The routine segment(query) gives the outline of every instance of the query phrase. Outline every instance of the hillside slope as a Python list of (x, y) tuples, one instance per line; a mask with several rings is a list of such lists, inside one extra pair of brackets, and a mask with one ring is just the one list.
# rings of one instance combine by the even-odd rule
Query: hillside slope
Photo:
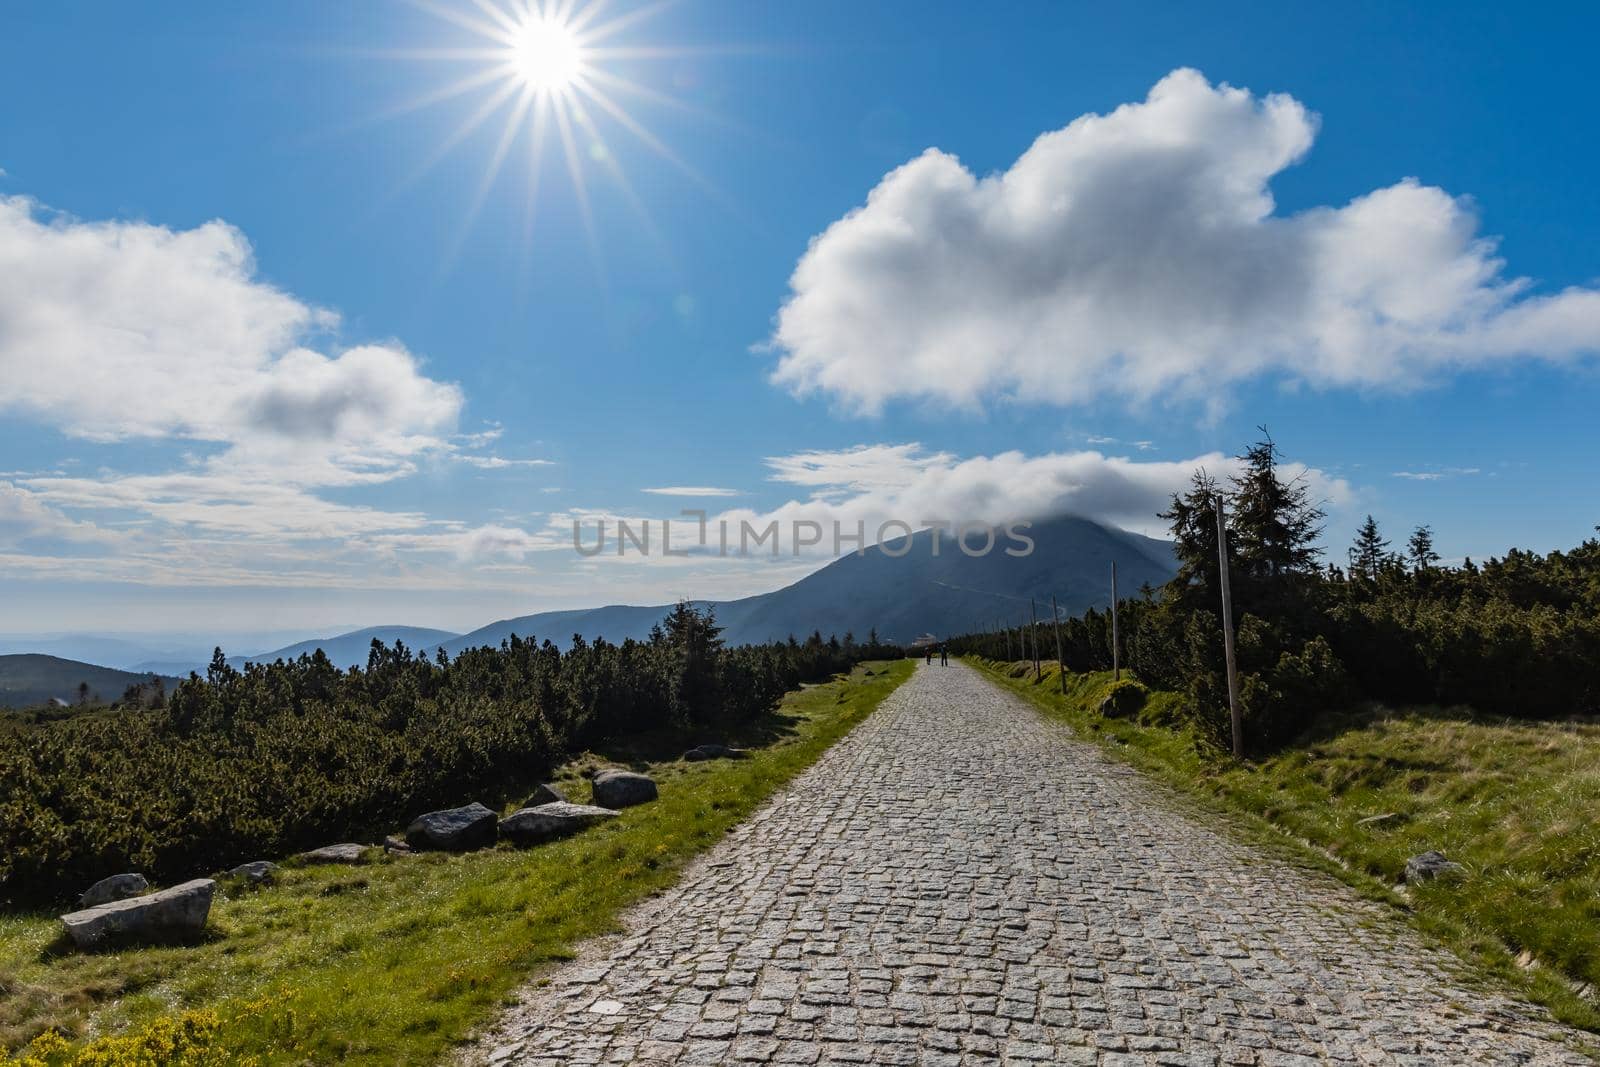
[[(149, 681), (150, 675), (112, 669), (41, 654), (0, 655), (0, 707), (24, 708), (43, 704), (55, 697), (73, 704), (79, 703), (79, 685), (88, 684), (90, 703), (103, 703), (119, 699), (129, 686)], [(169, 689), (177, 683), (175, 678), (164, 678)]]
[[(914, 534), (907, 552), (904, 538), (838, 559), (786, 588), (734, 601), (694, 603), (714, 608), (730, 644), (776, 640), (817, 631), (842, 636), (849, 631), (864, 639), (874, 628), (884, 640), (910, 641), (924, 632), (942, 636), (1002, 622), (1017, 623), (1027, 617), (1029, 596), (1040, 598), (1041, 617), (1046, 617), (1051, 595), (1068, 615), (1109, 603), (1109, 566), (1116, 561), (1122, 595), (1134, 595), (1142, 584), (1160, 585), (1176, 573), (1170, 545), (1073, 516), (1034, 523), (1028, 532), (1036, 546), (1028, 557), (1008, 557), (1000, 547), (980, 558), (964, 555), (947, 535), (934, 555), (932, 529)], [(644, 638), (670, 605), (614, 605), (595, 609), (540, 613), (494, 623), (444, 644), (447, 652), (498, 643), (513, 633), (566, 644), (574, 633), (615, 641)]]

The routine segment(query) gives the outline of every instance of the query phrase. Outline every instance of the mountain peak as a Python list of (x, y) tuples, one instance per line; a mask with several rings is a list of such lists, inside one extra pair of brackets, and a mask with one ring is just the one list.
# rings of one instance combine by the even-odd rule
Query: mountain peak
[[(1117, 562), (1122, 594), (1168, 581), (1177, 570), (1170, 544), (1070, 514), (1016, 526), (1033, 547), (1021, 555), (1007, 555), (1007, 547), (1020, 552), (1027, 546), (1006, 536), (1004, 527), (997, 527), (993, 548), (980, 554), (983, 539), (972, 533), (965, 552), (951, 534), (927, 529), (837, 559), (792, 584), (775, 591), (731, 601), (696, 601), (713, 609), (729, 643), (761, 642), (818, 632), (842, 636), (849, 631), (862, 638), (875, 629), (883, 640), (910, 641), (927, 632), (941, 636), (1024, 619), (1032, 596), (1043, 606), (1053, 595), (1061, 609), (1073, 614), (1110, 603), (1109, 564)], [(549, 612), (503, 620), (443, 644), (447, 652), (499, 643), (513, 634), (566, 644), (574, 633), (608, 640), (643, 639), (671, 605), (614, 605), (592, 609)]]

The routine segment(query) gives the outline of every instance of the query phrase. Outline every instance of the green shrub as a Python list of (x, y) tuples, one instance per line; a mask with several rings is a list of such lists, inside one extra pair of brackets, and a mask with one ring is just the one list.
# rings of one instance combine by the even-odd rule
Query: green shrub
[(192, 676), (177, 688), (165, 709), (74, 719), (0, 731), (0, 901), (39, 903), (67, 898), (105, 875), (135, 869), (158, 881), (168, 881), (341, 840), (374, 838), (430, 808), (503, 798), (559, 761), (566, 753), (610, 737), (658, 728), (710, 730), (760, 717), (799, 682), (823, 679), (882, 648), (821, 638), (727, 649), (710, 617), (680, 605), (648, 641), (588, 642), (576, 637), (568, 650), (513, 637), (497, 648), (480, 648), (433, 660), (375, 642), (365, 670), (339, 671), (322, 653), (234, 670), (219, 652), (205, 678)]
[(13, 1059), (5, 1061), (19, 1067), (193, 1067), (220, 1067), (258, 1063), (256, 1059), (241, 1061), (218, 1050), (213, 1044), (221, 1022), (212, 1011), (194, 1011), (175, 1017), (162, 1017), (129, 1034), (103, 1037), (75, 1047), (55, 1031), (48, 1031), (19, 1051)]

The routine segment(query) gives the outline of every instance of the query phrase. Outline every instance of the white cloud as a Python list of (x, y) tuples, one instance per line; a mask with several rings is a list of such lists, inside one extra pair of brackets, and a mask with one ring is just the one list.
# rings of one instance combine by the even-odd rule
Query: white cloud
[(1428, 383), (1446, 370), (1529, 356), (1560, 360), (1600, 351), (1600, 291), (1580, 288), (1533, 296), (1526, 280), (1505, 277), (1492, 240), (1480, 238), (1470, 204), (1409, 178), (1341, 205), (1276, 216), (1269, 181), (1310, 150), (1319, 120), (1288, 95), (1257, 97), (1184, 68), (1159, 81), (1145, 101), (1077, 120), (1038, 139), (1007, 171), (979, 178), (951, 154), (933, 148), (884, 177), (865, 202), (815, 238), (797, 266), (769, 344), (781, 355), (773, 379), (800, 393), (823, 391), (866, 413), (902, 396), (972, 407), (998, 395), (1065, 404), (1123, 398), (1188, 397), (1215, 402), (1230, 383), (1262, 375), (1319, 386), (1411, 387)]
[(407, 472), (410, 458), (428, 449), (445, 449), (464, 400), (458, 387), (425, 377), (416, 359), (397, 343), (355, 346), (328, 355), (305, 346), (312, 336), (335, 327), (337, 316), (303, 302), (256, 278), (250, 245), (241, 232), (217, 220), (184, 232), (138, 222), (89, 222), (49, 215), (32, 200), (0, 196), (0, 376), (6, 383), (0, 409), (32, 415), (74, 436), (92, 439), (185, 438), (225, 445), (237, 465), (295, 465), (305, 480), (336, 484)]
[(912, 484), (925, 472), (950, 466), (956, 459), (950, 452), (928, 453), (917, 443), (895, 445), (864, 445), (837, 451), (810, 451), (784, 457), (769, 457), (766, 462), (773, 473), (772, 480), (803, 486), (822, 487), (860, 492), (900, 489)]
[(1118, 438), (1100, 435), (1090, 435), (1085, 438), (1086, 443), (1095, 446), (1115, 445), (1126, 443), (1141, 451), (1153, 451), (1157, 445), (1151, 440), (1137, 440), (1125, 442)]
[(457, 550), (461, 557), (467, 559), (504, 558), (520, 561), (530, 552), (540, 547), (538, 537), (519, 528), (501, 526), (492, 524), (479, 527), (467, 532)]
[(643, 493), (666, 496), (701, 497), (728, 497), (740, 495), (736, 489), (699, 486), (668, 486), (642, 489)]
[(1397, 471), (1392, 473), (1392, 477), (1416, 481), (1435, 481), (1458, 476), (1471, 476), (1481, 473), (1480, 468), (1452, 467), (1446, 467), (1419, 471)]
[(492, 424), (488, 429), (473, 433), (465, 433), (457, 435), (459, 440), (471, 447), (481, 447), (489, 445), (502, 437), (504, 432), (503, 428), (497, 424)]
[(518, 467), (538, 467), (554, 465), (553, 461), (540, 459), (509, 459), (494, 455), (460, 455), (456, 457), (459, 461), (478, 468), (488, 470), (494, 470)]
[(29, 416), (77, 438), (192, 442), (179, 470), (24, 473), (0, 484), (0, 548), (27, 543), (28, 550), (0, 555), (0, 575), (164, 584), (293, 584), (346, 588), (364, 583), (433, 588), (475, 580), (460, 564), (522, 558), (532, 537), (512, 527), (471, 527), (399, 505), (389, 509), (328, 498), (328, 491), (393, 481), (412, 473), (429, 456), (492, 470), (549, 463), (482, 453), (504, 432), (493, 423), (472, 434), (454, 432), (465, 400), (457, 385), (432, 379), (400, 342), (335, 345), (337, 318), (259, 279), (245, 235), (219, 220), (186, 231), (126, 221), (90, 222), (54, 215), (29, 198), (0, 197), (0, 414)]
[(520, 528), (496, 524), (485, 525), (439, 533), (381, 535), (373, 541), (383, 549), (408, 549), (414, 551), (448, 552), (461, 562), (477, 562), (504, 560), (521, 563), (531, 552), (555, 547), (554, 537), (548, 532), (531, 533)]
[[(1157, 517), (1175, 492), (1186, 490), (1197, 468), (1223, 478), (1241, 469), (1238, 459), (1215, 452), (1178, 461), (1143, 461), (1088, 451), (1034, 455), (1013, 452), (962, 459), (946, 452), (929, 452), (917, 443), (863, 446), (835, 451), (812, 451), (767, 459), (774, 481), (808, 488), (809, 495), (768, 510), (732, 509), (707, 517), (707, 543), (715, 553), (720, 539), (719, 524), (727, 523), (730, 547), (737, 552), (744, 523), (752, 527), (751, 541), (776, 521), (780, 556), (792, 554), (795, 523), (818, 523), (825, 531), (821, 541), (802, 549), (807, 556), (832, 556), (834, 522), (848, 535), (863, 527), (870, 545), (886, 522), (897, 521), (919, 530), (926, 521), (998, 524), (1073, 514), (1155, 536), (1165, 536), (1164, 524)], [(584, 547), (594, 546), (599, 522), (607, 522), (609, 553), (615, 553), (616, 513), (569, 510), (549, 517), (555, 547), (571, 549), (573, 522), (578, 522)], [(1284, 464), (1283, 477), (1305, 476), (1315, 499), (1343, 507), (1355, 496), (1347, 482), (1299, 464)], [(672, 520), (674, 550), (696, 547), (697, 523), (692, 517), (652, 516), (652, 525), (659, 540), (661, 518)], [(642, 527), (643, 517), (625, 518), (636, 532)], [(887, 530), (888, 538), (904, 535), (903, 526)], [(672, 563), (657, 550), (651, 561)], [(770, 541), (755, 551), (771, 553)]]
[(398, 512), (332, 502), (291, 483), (252, 476), (233, 477), (205, 472), (109, 476), (98, 478), (43, 477), (26, 479), (23, 483), (39, 500), (61, 508), (109, 512), (135, 512), (149, 516), (174, 529), (206, 537), (229, 536), (276, 540), (342, 540), (387, 530), (426, 526), (428, 518), (419, 512)]
[(113, 542), (117, 536), (88, 522), (73, 520), (35, 494), (6, 481), (0, 481), (0, 545), (15, 545), (24, 541), (45, 540), (61, 540), (73, 542)]
[[(1040, 519), (1062, 514), (1075, 514), (1147, 534), (1164, 535), (1164, 526), (1155, 515), (1166, 507), (1173, 493), (1186, 489), (1197, 468), (1222, 477), (1239, 470), (1239, 460), (1216, 452), (1176, 461), (1145, 461), (1084, 451), (1027, 455), (1017, 451), (962, 459), (945, 452), (930, 453), (914, 444), (865, 446), (834, 452), (812, 452), (767, 460), (777, 480), (810, 487), (816, 491), (810, 500), (790, 502), (761, 519), (841, 521), (850, 527), (863, 520), (870, 531), (891, 518), (916, 525), (923, 519), (996, 524), (1018, 519)], [(1307, 475), (1314, 497), (1341, 504), (1352, 496), (1348, 483), (1295, 463), (1284, 465), (1283, 476)], [(756, 518), (752, 513), (736, 513), (738, 518)]]

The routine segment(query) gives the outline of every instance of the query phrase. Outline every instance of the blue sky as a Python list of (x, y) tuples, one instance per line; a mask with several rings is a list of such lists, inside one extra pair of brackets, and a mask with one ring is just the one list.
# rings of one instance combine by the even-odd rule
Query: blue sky
[[(496, 67), (495, 45), (448, 15), (487, 18), (473, 2), (362, 3), (35, 5), (12, 15), (0, 44), (0, 152), (0, 631), (318, 629), (389, 621), (460, 628), (545, 608), (764, 591), (816, 566), (820, 559), (580, 561), (568, 548), (572, 516), (672, 516), (683, 506), (748, 515), (986, 518), (1066, 508), (1152, 531), (1154, 504), (1199, 461), (1215, 467), (1265, 423), (1327, 498), (1336, 552), (1369, 510), (1395, 538), (1427, 521), (1447, 557), (1573, 545), (1595, 525), (1597, 364), (1593, 97), (1585, 53), (1600, 18), (1573, 5), (1532, 16), (1498, 5), (1235, 6), (879, 3), (605, 5), (587, 27), (620, 21), (584, 61), (626, 123), (586, 97), (594, 126), (572, 136), (589, 219), (556, 135), (534, 168), (526, 116), (489, 182), (512, 102), (458, 135), (497, 83), (411, 108), (446, 85)], [(676, 486), (724, 489), (719, 496), (649, 494)]]

